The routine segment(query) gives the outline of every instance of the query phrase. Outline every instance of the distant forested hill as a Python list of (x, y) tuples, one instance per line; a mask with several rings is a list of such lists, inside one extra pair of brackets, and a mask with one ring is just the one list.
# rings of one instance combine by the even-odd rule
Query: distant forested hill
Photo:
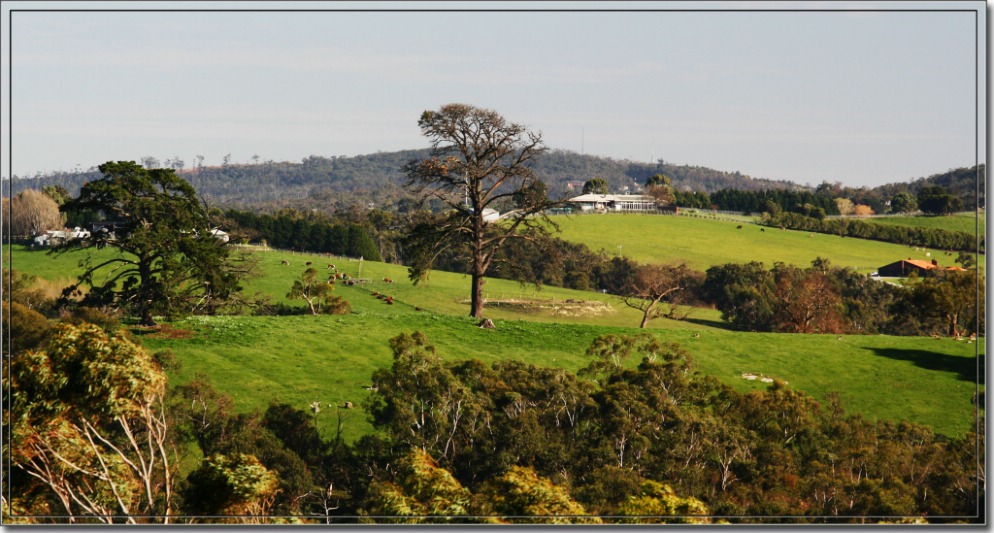
[[(332, 211), (357, 204), (387, 208), (400, 205), (411, 198), (403, 187), (404, 177), (401, 168), (409, 160), (427, 156), (428, 150), (407, 150), (346, 157), (309, 156), (298, 163), (269, 161), (252, 164), (236, 164), (180, 170), (181, 174), (206, 198), (218, 207), (274, 210), (283, 207)], [(535, 162), (535, 171), (546, 183), (552, 196), (562, 198), (580, 194), (579, 188), (569, 188), (570, 182), (583, 182), (596, 177), (606, 179), (612, 192), (636, 192), (649, 176), (660, 173), (670, 176), (675, 190), (713, 192), (723, 189), (754, 191), (773, 189), (808, 190), (796, 183), (754, 178), (736, 171), (728, 172), (698, 166), (676, 165), (663, 162), (641, 163), (580, 154), (562, 150), (550, 150)], [(968, 207), (976, 204), (976, 182), (974, 169), (956, 169), (943, 174), (906, 183), (890, 184), (874, 189), (887, 199), (903, 189), (915, 193), (924, 185), (941, 185), (962, 198)], [(61, 185), (75, 196), (84, 182), (101, 178), (94, 168), (85, 172), (57, 172), (2, 181), (2, 196), (9, 196), (11, 183), (15, 194), (26, 188), (40, 189), (46, 185)]]
[(899, 192), (908, 192), (915, 196), (925, 186), (942, 186), (952, 195), (960, 197), (963, 201), (965, 208), (985, 207), (985, 197), (986, 169), (985, 164), (977, 166), (952, 169), (944, 173), (936, 174), (927, 177), (921, 177), (905, 182), (888, 184), (875, 188), (883, 197), (888, 198)]
[[(428, 150), (409, 150), (347, 157), (310, 156), (298, 163), (269, 161), (252, 164), (236, 164), (180, 170), (181, 174), (206, 198), (220, 207), (284, 207), (332, 209), (373, 202), (378, 208), (395, 205), (407, 196), (401, 167), (410, 160), (427, 156)], [(536, 161), (535, 171), (544, 180), (553, 196), (564, 197), (579, 194), (580, 190), (568, 188), (569, 182), (582, 182), (597, 177), (606, 179), (612, 192), (635, 191), (652, 175), (662, 173), (670, 177), (677, 190), (713, 192), (725, 188), (749, 190), (801, 188), (792, 182), (755, 179), (737, 172), (724, 172), (698, 166), (678, 166), (660, 162), (653, 164), (617, 160), (553, 149)], [(26, 188), (39, 189), (47, 185), (61, 185), (75, 196), (84, 182), (101, 178), (94, 169), (86, 172), (57, 172), (26, 178), (16, 178), (13, 182), (14, 194)], [(11, 182), (4, 180), (3, 195), (8, 197)]]

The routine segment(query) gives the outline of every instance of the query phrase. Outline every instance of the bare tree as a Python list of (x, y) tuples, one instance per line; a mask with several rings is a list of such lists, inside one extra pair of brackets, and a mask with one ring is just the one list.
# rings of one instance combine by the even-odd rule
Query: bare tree
[(64, 216), (60, 213), (58, 204), (49, 196), (41, 191), (33, 189), (26, 189), (13, 198), (10, 204), (10, 217), (9, 222), (12, 235), (25, 236), (32, 236), (40, 234), (47, 230), (61, 229), (65, 221)]
[(689, 270), (683, 262), (675, 265), (643, 265), (639, 267), (633, 278), (625, 288), (622, 300), (626, 306), (642, 311), (643, 315), (640, 327), (645, 328), (650, 320), (663, 315), (659, 306), (660, 302), (686, 289), (689, 275)]
[[(528, 238), (518, 230), (529, 228), (546, 233), (549, 227), (559, 229), (543, 212), (559, 204), (548, 199), (545, 186), (533, 173), (531, 165), (536, 156), (545, 151), (540, 133), (531, 132), (525, 126), (507, 121), (494, 111), (461, 104), (448, 104), (435, 111), (425, 111), (419, 121), (422, 134), (430, 139), (432, 151), (429, 158), (409, 162), (404, 168), (408, 178), (408, 185), (425, 199), (435, 198), (445, 203), (451, 210), (429, 231), (413, 236), (419, 241), (417, 259), (409, 272), (415, 283), (426, 281), (434, 259), (442, 249), (455, 245), (467, 246), (470, 258), (469, 273), (472, 279), (470, 316), (483, 318), (484, 303), (483, 294), (484, 277), (497, 252), (509, 238)], [(490, 210), (503, 204), (514, 205), (513, 213), (505, 223), (491, 223), (486, 218)]]

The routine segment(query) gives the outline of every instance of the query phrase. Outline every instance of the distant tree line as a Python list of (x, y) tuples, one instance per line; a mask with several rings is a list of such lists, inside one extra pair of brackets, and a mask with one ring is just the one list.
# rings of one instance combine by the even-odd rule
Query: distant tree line
[[(866, 334), (963, 336), (985, 332), (984, 279), (975, 270), (938, 272), (907, 288), (881, 282), (851, 270), (832, 266), (828, 260), (818, 258), (808, 269), (777, 263), (771, 270), (756, 262), (742, 264), (732, 263), (708, 268), (699, 297), (722, 311), (722, 318), (739, 330), (795, 333), (845, 333)], [(977, 302), (978, 286), (980, 292), (978, 308)]]
[(711, 205), (718, 210), (737, 211), (751, 213), (774, 212), (784, 211), (798, 213), (823, 219), (826, 215), (836, 215), (840, 214), (834, 199), (808, 191), (780, 190), (746, 191), (731, 189), (723, 189), (710, 194)]
[(354, 257), (362, 257), (368, 260), (381, 261), (379, 249), (365, 227), (359, 224), (331, 220), (327, 216), (316, 214), (306, 215), (296, 210), (285, 210), (272, 214), (261, 214), (231, 209), (224, 212), (225, 226), (234, 237), (249, 242), (265, 242), (270, 246), (277, 248)]
[(820, 219), (795, 213), (784, 212), (771, 216), (763, 216), (759, 224), (787, 229), (873, 240), (913, 246), (927, 247), (935, 250), (985, 252), (985, 240), (977, 238), (976, 234), (971, 233), (919, 226), (908, 226), (881, 224), (855, 218)]

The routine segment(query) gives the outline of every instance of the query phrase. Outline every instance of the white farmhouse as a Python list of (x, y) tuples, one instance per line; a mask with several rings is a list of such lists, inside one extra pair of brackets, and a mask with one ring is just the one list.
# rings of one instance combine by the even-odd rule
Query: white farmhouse
[(569, 203), (577, 205), (581, 212), (657, 212), (657, 202), (653, 197), (645, 195), (623, 195), (601, 194), (585, 194), (568, 200)]

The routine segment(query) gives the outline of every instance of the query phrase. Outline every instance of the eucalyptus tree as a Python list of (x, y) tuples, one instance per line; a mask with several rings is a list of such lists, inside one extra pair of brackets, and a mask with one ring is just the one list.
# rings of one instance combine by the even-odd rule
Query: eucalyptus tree
[[(410, 268), (410, 277), (416, 284), (426, 281), (435, 258), (446, 249), (453, 246), (464, 246), (469, 256), (469, 273), (471, 277), (471, 316), (482, 319), (484, 309), (483, 286), (484, 278), (498, 251), (509, 239), (530, 238), (518, 230), (529, 228), (542, 233), (557, 227), (543, 212), (559, 204), (548, 198), (546, 188), (531, 169), (535, 158), (546, 151), (540, 133), (530, 131), (523, 125), (510, 122), (494, 111), (463, 104), (446, 104), (436, 111), (424, 111), (418, 123), (421, 131), (431, 142), (431, 152), (428, 158), (411, 161), (404, 166), (409, 186), (425, 200), (436, 199), (447, 205), (448, 212), (412, 229), (408, 245), (412, 251), (413, 264)], [(487, 219), (488, 212), (502, 205), (510, 205), (514, 208), (506, 221), (493, 222)]]
[(25, 474), (26, 480), (15, 475), (16, 493), (29, 514), (51, 515), (44, 519), (60, 519), (70, 522), (137, 523), (145, 521), (169, 522), (173, 513), (173, 485), (177, 467), (172, 450), (172, 436), (164, 402), (167, 385), (167, 374), (148, 352), (132, 342), (122, 333), (108, 333), (96, 325), (57, 325), (43, 350), (26, 351), (11, 358), (3, 384), (9, 403), (4, 422), (8, 435), (10, 471)]

